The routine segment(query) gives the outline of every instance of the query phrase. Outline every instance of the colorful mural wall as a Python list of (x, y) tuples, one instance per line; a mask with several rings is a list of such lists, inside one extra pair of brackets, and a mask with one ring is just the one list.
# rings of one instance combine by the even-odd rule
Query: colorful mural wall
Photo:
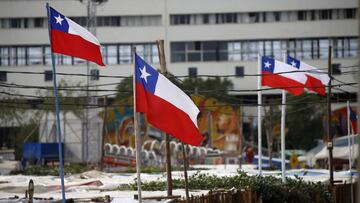
[[(200, 95), (196, 95), (191, 97), (199, 109), (201, 113), (198, 119), (198, 126), (204, 137), (202, 144), (204, 146), (210, 147), (226, 151), (239, 151), (240, 133), (240, 108), (226, 105), (219, 103), (216, 99), (210, 98), (206, 98)], [(105, 136), (105, 143), (109, 143), (114, 144), (135, 147), (135, 141), (133, 129), (133, 117), (132, 98), (130, 98), (124, 102), (119, 103), (118, 107), (111, 108), (108, 109), (107, 114)], [(156, 139), (162, 141), (161, 132), (147, 123), (144, 117), (141, 120), (143, 142), (150, 139)], [(104, 116), (102, 114), (98, 116)]]

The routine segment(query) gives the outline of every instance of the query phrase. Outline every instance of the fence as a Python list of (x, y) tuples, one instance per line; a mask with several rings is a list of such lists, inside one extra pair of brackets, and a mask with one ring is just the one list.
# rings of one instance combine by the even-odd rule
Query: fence
[[(178, 203), (260, 203), (262, 202), (261, 198), (256, 191), (248, 190), (219, 190), (215, 191), (210, 191), (208, 194), (199, 196), (191, 196), (189, 202), (183, 199), (175, 201)], [(356, 202), (357, 195), (356, 192), (356, 183), (354, 184), (340, 184), (332, 186), (329, 186), (329, 191), (331, 192), (334, 203), (351, 203), (351, 195), (353, 195), (354, 202)], [(326, 201), (320, 198), (320, 194), (315, 193), (312, 200), (312, 203), (325, 203)], [(353, 192), (350, 191), (353, 189)]]

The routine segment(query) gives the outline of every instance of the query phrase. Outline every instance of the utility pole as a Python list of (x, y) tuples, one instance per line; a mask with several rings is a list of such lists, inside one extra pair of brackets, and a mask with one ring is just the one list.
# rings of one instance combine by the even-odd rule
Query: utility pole
[[(89, 154), (95, 155), (94, 150), (90, 154), (89, 149), (89, 145), (91, 144), (92, 145), (98, 143), (98, 135), (94, 135), (91, 140), (90, 138), (89, 129), (89, 114), (90, 114), (88, 106), (92, 102), (90, 98), (91, 98), (92, 94), (91, 96), (89, 92), (90, 78), (90, 68), (94, 68), (97, 66), (92, 64), (90, 64), (88, 60), (86, 63), (86, 76), (87, 74), (86, 83), (86, 104), (85, 115), (84, 130), (82, 134), (82, 160), (83, 164), (84, 162), (88, 163), (89, 161), (93, 161), (93, 158), (89, 157)], [(96, 13), (97, 9), (97, 6), (101, 4), (106, 2), (108, 0), (88, 0), (86, 1), (87, 7), (87, 30), (93, 34), (95, 37), (96, 35), (97, 17)], [(99, 153), (96, 154), (100, 154), (100, 159), (101, 157), (101, 148)], [(82, 4), (85, 0), (79, 0)], [(102, 146), (98, 144), (97, 146), (102, 147)], [(90, 143), (93, 142), (95, 143)]]
[(330, 179), (330, 183), (332, 186), (334, 182), (333, 173), (333, 139), (331, 131), (331, 95), (332, 75), (332, 63), (331, 59), (332, 55), (332, 48), (333, 47), (329, 46), (328, 55), (328, 75), (330, 79), (329, 82), (328, 86), (327, 103), (327, 119), (328, 117), (327, 124), (327, 148), (329, 152), (329, 165)]

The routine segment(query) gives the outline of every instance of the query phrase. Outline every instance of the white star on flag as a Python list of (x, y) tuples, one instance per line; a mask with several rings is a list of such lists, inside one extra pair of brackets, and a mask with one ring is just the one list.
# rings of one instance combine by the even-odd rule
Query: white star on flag
[(142, 70), (140, 67), (141, 74), (140, 78), (143, 78), (147, 84), (147, 77), (152, 75), (147, 72), (146, 71), (146, 66), (144, 66)]
[(297, 65), (295, 61), (291, 61), (291, 65), (294, 67), (296, 67), (296, 65)]
[(270, 64), (267, 60), (264, 64), (265, 66), (265, 68), (270, 68), (271, 64), (271, 62)]
[(60, 23), (58, 24), (62, 25), (62, 21), (65, 19), (61, 18), (61, 17), (59, 14), (58, 17), (54, 17), (56, 20), (56, 24)]

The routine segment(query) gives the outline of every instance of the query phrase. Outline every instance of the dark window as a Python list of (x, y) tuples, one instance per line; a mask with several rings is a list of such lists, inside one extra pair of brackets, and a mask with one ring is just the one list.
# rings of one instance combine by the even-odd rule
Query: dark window
[(341, 64), (337, 63), (333, 64), (332, 65), (332, 75), (340, 75), (341, 73), (341, 68), (340, 70)]
[(316, 14), (315, 10), (312, 10), (311, 13), (311, 20), (316, 20)]
[(89, 79), (94, 80), (99, 80), (99, 70), (97, 69), (92, 69), (90, 72), (91, 78)]
[(10, 28), (21, 28), (21, 18), (12, 18), (14, 19), (10, 19)]
[(356, 9), (345, 9), (345, 14), (344, 18), (347, 19), (355, 19), (356, 17)]
[(44, 80), (47, 81), (52, 81), (53, 79), (53, 72), (51, 71), (44, 71)]
[(320, 20), (327, 20), (332, 18), (332, 10), (320, 10)]
[(24, 28), (28, 28), (28, 19), (26, 18), (22, 20), (24, 20)]
[(274, 12), (275, 21), (277, 22), (280, 21), (280, 17), (281, 13), (279, 12)]
[(203, 17), (203, 22), (204, 24), (208, 24), (209, 22), (209, 14), (204, 14)]
[(242, 66), (238, 66), (236, 67), (235, 68), (235, 73), (236, 77), (244, 77), (244, 67)]
[(34, 21), (34, 26), (35, 28), (39, 28), (43, 27), (43, 21), (44, 23), (43, 18), (35, 18)]
[(303, 21), (301, 20), (306, 20), (306, 11), (298, 11), (297, 15), (298, 13), (298, 20)]
[(259, 22), (259, 13), (249, 13), (250, 22), (253, 23)]
[(203, 42), (203, 61), (217, 61), (219, 57), (218, 56), (218, 43), (216, 42)]
[(3, 71), (0, 71), (0, 81), (2, 82), (6, 82), (7, 80), (7, 72)]
[(191, 77), (197, 77), (197, 68), (195, 67), (191, 67), (189, 68), (188, 69), (188, 75)]
[(173, 21), (172, 24), (190, 24), (190, 15), (174, 15), (172, 21)]

